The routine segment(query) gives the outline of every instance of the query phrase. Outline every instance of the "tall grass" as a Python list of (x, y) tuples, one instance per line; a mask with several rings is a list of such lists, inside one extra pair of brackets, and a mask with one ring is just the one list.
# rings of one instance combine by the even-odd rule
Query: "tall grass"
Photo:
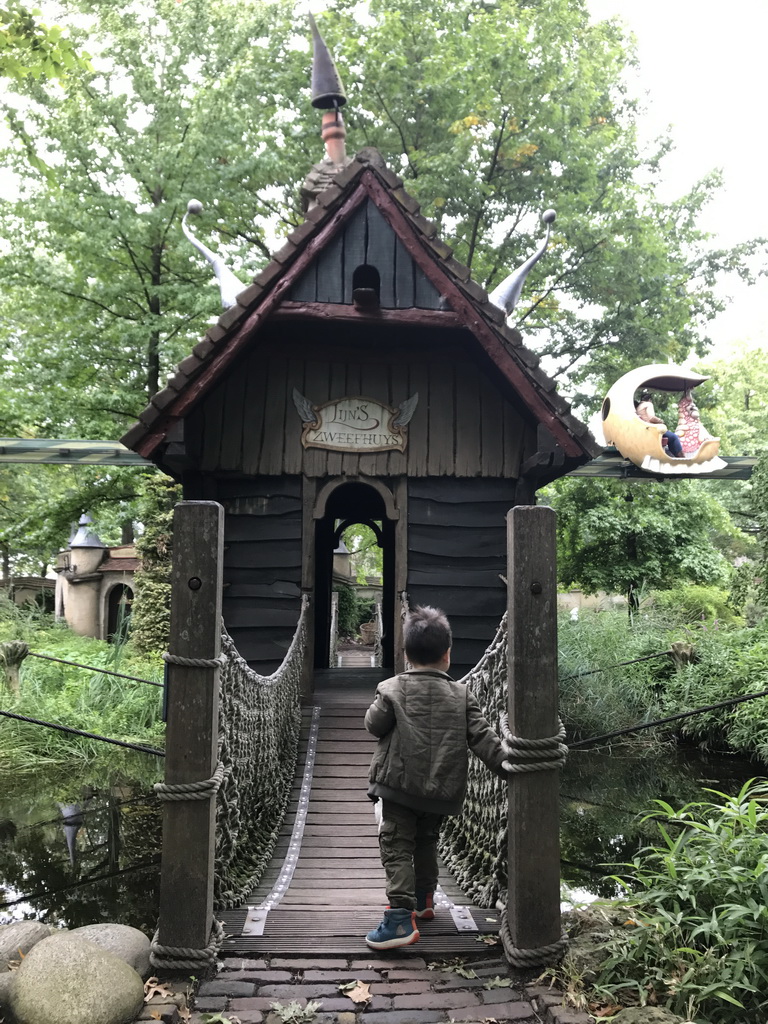
[[(631, 623), (625, 611), (584, 612), (576, 622), (564, 615), (559, 623), (559, 667), (561, 714), (570, 739), (585, 738), (630, 726), (641, 721), (648, 721), (660, 716), (661, 692), (659, 677), (667, 671), (666, 659), (642, 662), (622, 667), (615, 667), (621, 663), (665, 651), (669, 643), (666, 631), (650, 619), (640, 625)], [(652, 734), (645, 742), (654, 742)]]
[[(164, 727), (161, 718), (161, 688), (143, 683), (130, 681), (28, 656), (21, 665), (19, 694), (0, 687), (0, 709), (83, 730), (111, 738), (162, 748)], [(126, 774), (135, 777), (139, 762), (150, 760), (159, 765), (160, 759), (84, 737), (77, 736), (0, 716), (0, 775), (31, 776), (44, 770), (51, 773)], [(5, 612), (0, 621), (0, 642), (23, 638), (33, 652), (156, 681), (163, 679), (160, 659), (134, 654), (129, 643), (118, 645), (79, 636), (36, 613)]]
[[(583, 613), (576, 623), (564, 616), (559, 625), (559, 644), (561, 711), (570, 739), (591, 737), (762, 690), (768, 688), (768, 622), (751, 627), (717, 621), (671, 624), (656, 614), (638, 615), (632, 624), (624, 612)], [(768, 764), (768, 696), (731, 707), (704, 712), (682, 722), (639, 734), (645, 743), (664, 741), (672, 736), (711, 749), (742, 754)], [(618, 667), (619, 663), (664, 652), (677, 640), (691, 644), (694, 653), (690, 664), (679, 665), (669, 656)]]

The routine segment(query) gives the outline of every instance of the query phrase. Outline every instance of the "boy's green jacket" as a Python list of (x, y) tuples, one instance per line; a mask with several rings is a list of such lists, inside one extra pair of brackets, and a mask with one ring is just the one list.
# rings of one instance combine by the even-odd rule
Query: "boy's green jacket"
[(468, 749), (472, 751), (499, 776), (507, 776), (501, 766), (506, 756), (500, 739), (483, 716), (476, 699), (465, 684), (455, 681), (448, 674), (435, 670), (409, 670), (378, 684), (375, 699), (366, 713), (365, 726), (379, 741), (370, 764), (368, 797), (390, 800), (419, 811), (443, 815), (455, 815), (461, 812), (467, 785)]

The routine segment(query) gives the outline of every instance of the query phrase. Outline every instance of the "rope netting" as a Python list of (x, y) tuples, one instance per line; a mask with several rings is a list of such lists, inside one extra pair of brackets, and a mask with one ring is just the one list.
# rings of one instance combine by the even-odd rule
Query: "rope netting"
[[(507, 782), (492, 774), (478, 758), (471, 757), (469, 763), (467, 796), (461, 816), (446, 817), (441, 830), (440, 849), (441, 855), (462, 889), (479, 907), (494, 907), (500, 898), (506, 899), (507, 881)], [(496, 729), (507, 708), (507, 617), (505, 612), (493, 640), (476, 666), (462, 679), (474, 694), (486, 718)]]
[(214, 898), (217, 909), (222, 910), (239, 905), (255, 886), (268, 863), (287, 809), (295, 771), (301, 716), (301, 685), (304, 661), (308, 599), (305, 595), (295, 635), (284, 660), (273, 674), (264, 677), (251, 669), (240, 655), (226, 629), (222, 634), (222, 652), (226, 657), (220, 675), (219, 746), (218, 757), (225, 774), (217, 798)]

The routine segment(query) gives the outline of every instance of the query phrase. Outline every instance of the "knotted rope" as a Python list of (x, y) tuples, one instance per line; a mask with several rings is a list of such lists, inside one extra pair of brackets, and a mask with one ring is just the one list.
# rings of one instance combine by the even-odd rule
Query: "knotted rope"
[(501, 922), (499, 931), (506, 957), (512, 966), (523, 968), (545, 966), (562, 957), (568, 946), (568, 938), (567, 933), (563, 931), (560, 939), (553, 943), (544, 946), (533, 948), (519, 948), (514, 946), (508, 923), (506, 906), (499, 900), (496, 905), (501, 915)]
[(222, 763), (218, 762), (215, 772), (211, 778), (194, 782), (173, 784), (159, 783), (154, 784), (153, 788), (157, 796), (158, 800), (166, 802), (177, 801), (195, 801), (207, 799), (217, 794), (228, 771)]
[(565, 727), (558, 717), (559, 731), (555, 736), (533, 739), (527, 739), (513, 735), (509, 729), (508, 716), (504, 711), (500, 716), (500, 726), (505, 748), (510, 759), (503, 762), (504, 769), (511, 773), (530, 772), (560, 768), (564, 765), (568, 752), (568, 747), (562, 742), (565, 737)]
[(197, 658), (186, 658), (166, 652), (161, 655), (165, 662), (185, 667), (202, 668), (223, 668), (227, 662), (227, 655), (223, 652), (216, 658), (211, 659)]
[(164, 946), (157, 941), (159, 932), (155, 933), (150, 949), (150, 961), (153, 967), (160, 969), (175, 970), (182, 968), (197, 970), (213, 965), (225, 938), (224, 928), (221, 922), (214, 920), (210, 940), (207, 946), (202, 949), (183, 947)]

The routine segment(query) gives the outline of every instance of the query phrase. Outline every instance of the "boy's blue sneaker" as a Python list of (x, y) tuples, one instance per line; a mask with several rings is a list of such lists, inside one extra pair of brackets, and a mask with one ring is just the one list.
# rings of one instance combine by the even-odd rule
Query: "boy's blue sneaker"
[(384, 918), (377, 928), (366, 935), (366, 944), (373, 949), (391, 949), (415, 943), (420, 938), (419, 931), (415, 928), (414, 912), (406, 909), (387, 909), (384, 913)]
[(416, 889), (416, 902), (417, 904), (415, 913), (416, 917), (422, 920), (431, 920), (435, 918), (434, 905), (434, 892)]

